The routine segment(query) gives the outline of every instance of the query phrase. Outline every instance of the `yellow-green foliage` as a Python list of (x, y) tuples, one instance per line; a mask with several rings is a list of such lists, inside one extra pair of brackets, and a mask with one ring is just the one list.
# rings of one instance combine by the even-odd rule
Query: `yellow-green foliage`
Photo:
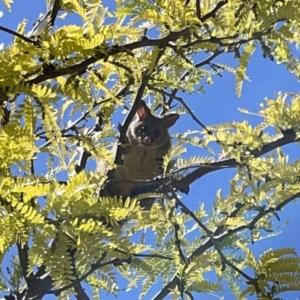
[[(143, 95), (153, 103), (152, 108), (162, 107), (166, 110), (171, 109), (165, 100), (175, 91), (173, 101), (179, 101), (176, 111), (184, 115), (189, 111), (175, 92), (203, 93), (207, 84), (212, 84), (215, 76), (225, 72), (233, 74), (236, 80), (236, 93), (240, 97), (244, 80), (250, 80), (246, 71), (255, 50), (261, 49), (264, 57), (283, 65), (299, 79), (300, 70), (298, 58), (294, 56), (294, 47), (299, 45), (300, 1), (246, 0), (208, 1), (159, 0), (155, 1), (115, 0), (115, 9), (111, 12), (100, 0), (61, 0), (59, 17), (65, 20), (63, 26), (40, 25), (36, 32), (24, 21), (19, 24), (11, 41), (0, 52), (0, 263), (16, 248), (28, 250), (26, 267), (16, 258), (12, 259), (9, 275), (0, 271), (0, 290), (21, 291), (26, 276), (41, 266), (50, 274), (54, 290), (68, 286), (60, 295), (61, 299), (71, 296), (76, 278), (82, 278), (93, 288), (93, 299), (97, 299), (99, 288), (118, 295), (118, 273), (128, 280), (127, 292), (141, 283), (140, 299), (144, 299), (155, 282), (160, 281), (167, 286), (165, 293), (173, 293), (174, 298), (191, 298), (192, 293), (218, 293), (223, 291), (222, 279), (227, 280), (234, 295), (240, 300), (256, 292), (259, 297), (271, 291), (273, 296), (288, 290), (300, 290), (299, 259), (294, 250), (288, 248), (269, 250), (256, 259), (248, 244), (278, 234), (271, 232), (276, 211), (297, 197), (300, 189), (299, 176), (300, 160), (288, 163), (288, 157), (281, 149), (263, 152), (265, 145), (281, 138), (284, 131), (296, 135), (289, 143), (299, 137), (300, 95), (278, 94), (277, 98), (265, 100), (257, 114), (262, 122), (254, 127), (246, 121), (214, 125), (200, 131), (192, 130), (174, 135), (177, 141), (164, 158), (164, 176), (172, 175), (163, 185), (169, 189), (173, 179), (183, 178), (201, 165), (206, 172), (236, 166), (237, 172), (230, 182), (230, 191), (226, 197), (218, 190), (212, 211), (207, 212), (202, 204), (192, 213), (183, 208), (179, 211), (172, 189), (166, 196), (159, 192), (142, 195), (148, 198), (160, 198), (150, 212), (142, 211), (139, 205), (140, 198), (122, 201), (116, 197), (99, 198), (99, 190), (107, 178), (105, 172), (95, 172), (95, 160), (104, 160), (109, 168), (114, 167), (111, 142), (118, 132), (113, 113), (131, 106), (146, 76), (148, 80)], [(237, 282), (250, 267), (254, 273), (253, 282), (243, 289)], [(77, 164), (83, 148), (90, 154), (87, 168), (79, 173)], [(186, 150), (194, 146), (209, 153), (192, 157)], [(237, 66), (225, 64), (221, 57), (228, 55), (237, 57)], [(213, 282), (206, 280), (206, 275), (213, 272), (220, 280)], [(155, 243), (151, 244), (146, 235), (149, 231), (154, 234)], [(7, 9), (12, 10), (12, 0), (2, 0)], [(102, 131), (92, 130), (97, 122), (102, 123)], [(76, 17), (81, 21), (71, 25), (68, 17)], [(119, 220), (129, 219), (123, 228), (118, 227)], [(113, 229), (103, 225), (104, 220), (114, 224)], [(269, 128), (275, 129), (276, 135), (268, 133)], [(70, 249), (76, 249), (74, 257), (70, 256)], [(48, 0), (49, 8), (55, 2)], [(263, 208), (269, 211), (262, 215)], [(261, 151), (264, 156), (254, 154)]]

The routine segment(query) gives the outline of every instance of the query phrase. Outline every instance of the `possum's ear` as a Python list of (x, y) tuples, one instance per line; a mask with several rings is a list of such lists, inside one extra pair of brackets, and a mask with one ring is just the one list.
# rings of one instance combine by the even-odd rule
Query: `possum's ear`
[(162, 120), (164, 125), (168, 128), (174, 125), (178, 119), (179, 119), (180, 115), (176, 113), (172, 113), (168, 114), (165, 114), (167, 115), (163, 116)]
[(144, 120), (149, 117), (150, 114), (151, 116), (151, 112), (147, 105), (146, 105), (144, 101), (141, 101), (141, 105), (139, 109), (138, 108), (137, 113), (139, 120), (143, 121)]

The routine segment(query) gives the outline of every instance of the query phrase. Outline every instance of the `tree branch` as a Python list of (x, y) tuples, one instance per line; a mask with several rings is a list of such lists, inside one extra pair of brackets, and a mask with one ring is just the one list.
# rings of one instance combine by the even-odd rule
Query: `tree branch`
[[(286, 200), (279, 204), (274, 208), (266, 208), (262, 210), (246, 225), (242, 225), (232, 229), (218, 236), (215, 236), (215, 233), (219, 232), (219, 231), (224, 229), (224, 225), (219, 225), (216, 229), (214, 233), (214, 237), (215, 241), (219, 243), (233, 235), (237, 233), (247, 229), (251, 230), (254, 229), (256, 224), (264, 217), (268, 214), (281, 210), (283, 207), (300, 196), (300, 192), (299, 192), (286, 199)], [(157, 295), (152, 298), (152, 300), (161, 300), (165, 298), (171, 291), (174, 287), (180, 283), (180, 278), (176, 273), (169, 283), (165, 285), (161, 291)], [(206, 241), (192, 253), (187, 259), (190, 263), (191, 262), (210, 248), (214, 246), (212, 240), (208, 237)], [(222, 220), (219, 222), (221, 223), (224, 221)], [(253, 282), (249, 281), (253, 284)]]
[(62, 0), (55, 0), (52, 8), (48, 10), (46, 14), (42, 15), (38, 20), (34, 22), (34, 26), (32, 30), (30, 31), (29, 36), (36, 39), (36, 36), (40, 35), (41, 32), (46, 29), (53, 26), (58, 13), (60, 9), (60, 1)]
[(55, 0), (55, 1), (51, 10), (49, 23), (50, 23), (51, 26), (54, 26), (55, 20), (59, 11), (61, 7), (60, 4), (60, 0)]
[(181, 259), (181, 263), (186, 264), (187, 262), (186, 258), (181, 248), (181, 243), (179, 237), (179, 232), (180, 228), (179, 224), (178, 224), (175, 219), (174, 224), (175, 241), (175, 244), (177, 247), (180, 259)]
[(168, 35), (162, 38), (158, 39), (152, 39), (144, 38), (139, 41), (124, 45), (114, 45), (107, 49), (106, 48), (103, 54), (98, 51), (95, 55), (88, 58), (77, 64), (63, 68), (44, 74), (39, 75), (35, 78), (24, 82), (26, 83), (33, 84), (37, 84), (47, 80), (66, 75), (73, 74), (81, 73), (85, 72), (88, 66), (102, 59), (107, 59), (108, 57), (123, 53), (127, 53), (133, 50), (140, 48), (155, 46), (160, 48), (167, 44), (171, 41), (175, 41), (181, 37), (187, 35), (190, 29), (188, 26), (177, 32), (172, 32)]
[(198, 224), (200, 228), (204, 230), (204, 231), (210, 239), (214, 247), (218, 253), (221, 259), (222, 265), (222, 270), (224, 270), (226, 265), (230, 266), (233, 269), (249, 281), (249, 282), (254, 284), (257, 292), (259, 292), (259, 287), (257, 281), (249, 276), (234, 265), (226, 258), (221, 250), (218, 245), (218, 243), (215, 239), (212, 232), (204, 225), (188, 207), (182, 202), (180, 200), (175, 193), (173, 189), (171, 191), (179, 206), (181, 206), (183, 212), (192, 217), (193, 220)]
[[(171, 185), (175, 188), (180, 191), (186, 191), (187, 187), (198, 179), (207, 174), (214, 171), (219, 170), (225, 167), (228, 168), (232, 168), (237, 166), (237, 163), (235, 159), (227, 159), (219, 161), (206, 165), (202, 165), (197, 169), (189, 174), (185, 177), (179, 180), (171, 180), (173, 181)], [(282, 137), (264, 145), (261, 149), (257, 149), (250, 151), (250, 154), (255, 157), (261, 156), (279, 147), (298, 141), (296, 133), (292, 132), (291, 134), (290, 130), (286, 130), (283, 134), (283, 137)]]
[[(158, 254), (149, 254), (135, 253), (131, 253), (129, 254), (133, 257), (137, 257), (152, 258), (156, 258), (168, 260), (174, 260), (174, 258), (172, 257), (162, 255)], [(128, 254), (128, 252), (123, 251), (119, 249), (116, 249), (114, 250), (120, 253), (129, 255)]]
[(39, 47), (40, 45), (38, 41), (30, 40), (32, 39), (28, 38), (25, 36), (5, 27), (1, 26), (0, 25), (0, 30), (1, 30), (17, 37), (26, 42), (34, 45), (35, 46)]
[(134, 117), (138, 108), (139, 108), (142, 102), (142, 97), (150, 76), (151, 75), (144, 74), (142, 81), (137, 93), (133, 104), (123, 123), (119, 128), (120, 133), (119, 142), (114, 162), (116, 164), (122, 164), (122, 159), (123, 149), (122, 144), (123, 144), (127, 143), (126, 139), (126, 135), (128, 128)]
[(207, 19), (215, 17), (215, 16), (218, 11), (219, 10), (226, 4), (228, 3), (228, 0), (224, 0), (217, 3), (217, 4), (212, 11), (203, 16), (201, 19), (202, 22), (205, 22)]
[[(74, 289), (76, 293), (75, 296), (78, 300), (89, 300), (89, 298), (87, 294), (85, 292), (81, 285), (81, 281), (78, 282), (78, 283), (74, 285)], [(73, 275), (76, 279), (74, 280), (79, 280), (78, 272), (76, 266), (76, 260), (74, 256), (75, 255), (71, 255), (71, 261), (72, 267)], [(67, 236), (69, 237), (68, 234)], [(71, 252), (69, 253), (71, 254)]]
[(20, 243), (17, 243), (18, 254), (20, 262), (20, 266), (21, 266), (22, 273), (26, 282), (27, 286), (30, 287), (30, 280), (28, 276), (27, 277), (28, 263), (28, 247), (27, 243), (22, 246)]
[(85, 292), (80, 283), (79, 283), (74, 286), (74, 289), (76, 293), (75, 295), (76, 299), (81, 300), (88, 300), (90, 299), (86, 293)]
[(201, 20), (201, 13), (200, 0), (196, 0), (196, 14), (199, 20)]

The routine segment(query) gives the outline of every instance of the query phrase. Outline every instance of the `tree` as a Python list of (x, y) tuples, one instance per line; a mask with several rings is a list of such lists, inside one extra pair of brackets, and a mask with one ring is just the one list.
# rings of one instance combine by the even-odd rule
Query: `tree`
[[(48, 12), (41, 16), (32, 29), (24, 20), (15, 31), (0, 25), (0, 30), (13, 35), (12, 43), (1, 50), (0, 63), (1, 111), (0, 146), (1, 189), (0, 250), (2, 263), (10, 259), (10, 266), (0, 274), (0, 285), (6, 299), (40, 299), (50, 294), (61, 297), (73, 294), (79, 299), (97, 298), (100, 289), (116, 294), (123, 292), (118, 288), (119, 273), (128, 281), (126, 288), (129, 292), (137, 283), (141, 286), (140, 299), (145, 298), (153, 283), (161, 280), (163, 287), (152, 299), (159, 300), (171, 294), (176, 298), (192, 299), (198, 293), (221, 293), (228, 286), (237, 299), (247, 299), (252, 295), (259, 299), (280, 299), (282, 292), (300, 290), (300, 261), (295, 248), (285, 247), (268, 250), (255, 257), (249, 246), (276, 233), (275, 225), (283, 214), (282, 210), (300, 196), (299, 159), (289, 164), (283, 146), (299, 142), (300, 95), (280, 94), (274, 100), (267, 100), (258, 113), (263, 122), (253, 127), (247, 121), (205, 126), (191, 108), (190, 94), (203, 93), (214, 78), (228, 72), (235, 76), (237, 96), (241, 95), (243, 83), (247, 79), (246, 70), (252, 54), (258, 48), (266, 59), (285, 65), (290, 73), (300, 78), (300, 66), (296, 54), (300, 24), (300, 2), (289, 0), (238, 0), (186, 1), (176, 0), (154, 1), (118, 1), (107, 9), (100, 1), (48, 0)], [(112, 197), (99, 200), (99, 191), (107, 176), (95, 171), (95, 161), (105, 160), (110, 167), (121, 162), (122, 146), (114, 158), (111, 151), (111, 136), (123, 144), (126, 130), (142, 99), (147, 99), (156, 113), (163, 113), (171, 109), (191, 116), (196, 126), (183, 133), (175, 133), (172, 151), (164, 158), (164, 166), (170, 165), (170, 171), (159, 177), (143, 183), (149, 197), (159, 198), (149, 213), (142, 210), (134, 199), (125, 203)], [(200, 202), (196, 211), (189, 208), (189, 189), (196, 189), (203, 176), (230, 168), (236, 169), (227, 197), (219, 191), (209, 213)], [(108, 228), (99, 221), (99, 215), (117, 220), (126, 217), (129, 222), (122, 228)], [(113, 121), (121, 107), (127, 112), (119, 132)], [(196, 148), (209, 154), (191, 157), (184, 154), (185, 148)], [(234, 57), (237, 68), (219, 62), (225, 56)], [(83, 286), (83, 282), (93, 289), (93, 296), (89, 296)], [(12, 1), (2, 0), (9, 11)], [(144, 242), (154, 233), (153, 243)], [(74, 15), (81, 18), (81, 25), (73, 19)], [(209, 277), (210, 272), (216, 276), (214, 280)]]

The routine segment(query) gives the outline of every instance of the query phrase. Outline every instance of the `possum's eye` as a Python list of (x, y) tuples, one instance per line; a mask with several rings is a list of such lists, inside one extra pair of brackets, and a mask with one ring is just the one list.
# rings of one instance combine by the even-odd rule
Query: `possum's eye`
[(155, 138), (158, 138), (160, 136), (160, 132), (157, 128), (156, 130), (154, 130), (153, 134)]
[(139, 132), (142, 133), (142, 134), (147, 132), (148, 130), (148, 126), (147, 125), (143, 125), (139, 128)]

